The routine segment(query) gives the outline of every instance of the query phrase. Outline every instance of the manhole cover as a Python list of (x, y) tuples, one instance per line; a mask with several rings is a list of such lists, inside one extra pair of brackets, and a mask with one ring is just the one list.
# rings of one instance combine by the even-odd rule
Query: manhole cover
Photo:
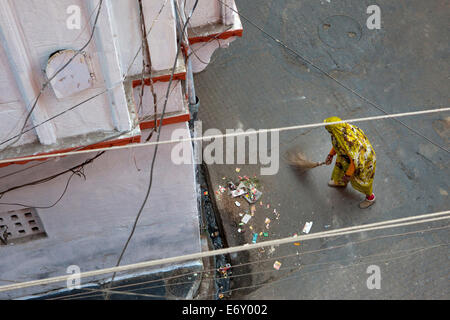
[(342, 15), (336, 15), (325, 18), (322, 22), (318, 27), (318, 31), (319, 37), (325, 44), (331, 47), (338, 49), (344, 48), (356, 43), (360, 40), (362, 33), (362, 29), (359, 23), (354, 19), (350, 17)]

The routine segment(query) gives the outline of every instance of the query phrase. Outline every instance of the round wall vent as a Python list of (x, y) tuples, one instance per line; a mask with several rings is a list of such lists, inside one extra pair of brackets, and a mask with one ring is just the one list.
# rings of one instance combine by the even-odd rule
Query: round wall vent
[[(57, 98), (60, 99), (73, 96), (85, 90), (93, 87), (93, 83), (92, 74), (85, 54), (81, 53), (76, 56), (75, 59), (60, 72), (56, 76), (50, 83)], [(55, 75), (77, 52), (73, 50), (61, 50), (52, 55), (49, 59), (46, 69), (46, 74), (49, 79)]]

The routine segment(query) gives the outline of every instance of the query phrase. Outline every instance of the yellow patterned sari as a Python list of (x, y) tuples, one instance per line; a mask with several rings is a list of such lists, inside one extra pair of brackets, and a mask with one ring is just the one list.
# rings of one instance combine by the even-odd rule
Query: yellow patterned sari
[[(354, 166), (354, 173), (350, 180), (352, 186), (357, 190), (367, 195), (372, 195), (373, 189), (373, 184), (376, 166), (376, 155), (374, 150), (364, 132), (359, 128), (353, 125), (346, 123), (330, 125), (325, 127), (331, 135), (333, 147), (337, 155), (336, 163), (332, 175), (332, 180), (339, 183), (348, 170), (352, 159)], [(325, 120), (325, 123), (342, 121), (339, 117), (332, 117)]]

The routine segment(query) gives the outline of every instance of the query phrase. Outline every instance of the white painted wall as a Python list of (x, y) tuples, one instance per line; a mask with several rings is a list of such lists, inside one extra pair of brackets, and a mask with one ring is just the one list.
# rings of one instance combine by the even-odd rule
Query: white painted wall
[[(185, 104), (183, 96), (183, 91), (181, 81), (174, 81), (171, 86), (170, 93), (167, 104), (166, 109), (166, 113), (179, 112), (183, 111)], [(150, 87), (145, 85), (144, 91), (142, 107), (139, 114), (139, 117), (145, 116), (149, 116), (154, 115), (154, 102)], [(167, 89), (169, 82), (157, 82), (153, 85), (157, 100), (157, 108), (158, 114), (162, 114), (162, 112), (166, 98)], [(133, 89), (136, 108), (138, 108), (140, 100), (141, 87), (139, 86)]]
[[(150, 1), (143, 1), (143, 11), (152, 66), (153, 71), (167, 70), (172, 68), (175, 57), (177, 45), (176, 38), (176, 25), (172, 0), (154, 0)], [(120, 56), (122, 73), (131, 76), (142, 73), (141, 37), (140, 20), (138, 2), (135, 0), (111, 0), (112, 11), (114, 19), (117, 36), (120, 46)]]
[[(110, 151), (85, 168), (86, 180), (74, 176), (65, 197), (55, 207), (37, 210), (49, 237), (20, 245), (0, 246), (0, 280), (25, 281), (66, 274), (66, 267), (76, 264), (84, 271), (114, 266), (127, 237), (148, 185), (150, 163), (154, 150), (153, 146), (130, 150)], [(50, 55), (59, 49), (77, 49), (83, 46), (89, 38), (98, 0), (0, 0), (0, 113), (0, 140), (17, 133), (21, 118), (26, 112), (27, 101), (32, 101), (46, 79), (43, 70)], [(137, 75), (142, 71), (141, 38), (137, 0), (104, 0), (97, 31), (86, 52), (95, 76), (93, 88), (64, 99), (57, 99), (50, 88), (44, 91), (32, 120), (36, 122), (58, 113), (108, 88), (113, 90), (54, 120), (47, 126), (23, 136), (19, 144), (35, 142), (52, 143), (52, 132), (58, 140), (99, 131), (124, 130), (129, 126), (129, 116), (122, 84), (123, 77)], [(175, 165), (171, 158), (172, 145), (160, 145), (154, 173), (154, 186), (138, 227), (122, 263), (126, 264), (193, 253), (201, 251), (195, 181), (193, 165)], [(144, 12), (148, 32), (163, 3), (167, 3), (147, 38), (154, 72), (172, 68), (176, 50), (176, 30), (172, 0), (144, 0)], [(35, 167), (38, 162), (0, 168), (0, 192), (13, 186), (46, 177), (65, 170), (93, 156), (93, 154), (68, 157), (43, 163)], [(58, 199), (68, 179), (67, 175), (41, 185), (20, 189), (2, 196), (0, 202), (17, 202), (32, 206), (46, 206)], [(221, 10), (217, 1), (201, 0), (191, 22), (193, 27), (221, 21)], [(174, 81), (166, 113), (183, 111), (184, 95), (181, 81)], [(82, 30), (70, 30), (66, 28), (66, 8), (71, 5), (80, 5)], [(64, 283), (14, 292), (0, 294), (0, 298), (14, 298), (61, 287)], [(169, 140), (174, 129), (182, 129), (185, 138), (189, 137), (187, 122), (163, 127), (161, 140)], [(158, 82), (153, 85), (158, 101), (158, 113), (162, 111), (168, 82)], [(145, 87), (142, 114), (153, 114), (153, 102), (149, 87)], [(0, 212), (22, 208), (0, 204)], [(139, 86), (133, 92), (135, 101), (139, 101)], [(206, 47), (205, 58), (216, 48)], [(194, 1), (187, 0), (187, 14)], [(131, 64), (137, 52), (136, 61)]]
[[(17, 135), (20, 131), (20, 127), (16, 124), (22, 119), (22, 124), (26, 115), (26, 109), (19, 91), (15, 82), (14, 76), (9, 64), (4, 50), (2, 46), (0, 46), (0, 124), (0, 140), (3, 141), (8, 137)], [(19, 143), (30, 143), (36, 141), (37, 137), (34, 132), (30, 132), (23, 135)]]
[(141, 38), (141, 34), (138, 3), (136, 0), (110, 0), (112, 9), (113, 20), (115, 23), (115, 30), (120, 49), (119, 50), (120, 63), (122, 75), (130, 76), (138, 74), (142, 72)]
[[(197, 7), (191, 18), (189, 27), (192, 28), (202, 26), (209, 24), (218, 23), (221, 21), (221, 5), (218, 1), (214, 0), (199, 0)], [(185, 1), (185, 14), (187, 18), (190, 14), (195, 3), (195, 0), (180, 0), (181, 2)], [(180, 3), (181, 7), (183, 7), (183, 3)]]
[[(50, 86), (43, 92), (33, 113), (30, 125), (35, 125), (109, 88), (108, 92), (41, 126), (23, 137), (17, 145), (39, 141), (43, 144), (55, 145), (55, 151), (65, 138), (97, 132), (118, 130), (122, 132), (131, 129), (131, 122), (122, 82), (124, 76), (132, 76), (142, 72), (141, 37), (139, 10), (136, 0), (104, 0), (95, 36), (85, 51), (94, 76), (93, 87), (73, 96), (57, 99)], [(0, 141), (17, 134), (23, 123), (23, 116), (33, 103), (48, 76), (44, 72), (49, 57), (58, 50), (67, 49), (77, 50), (83, 46), (89, 39), (99, 0), (2, 0), (0, 4), (0, 20), (1, 36), (0, 62), (2, 66), (0, 78), (3, 84), (0, 92), (4, 94), (0, 111), (5, 116), (0, 118)], [(175, 11), (172, 0), (143, 1), (143, 10), (148, 36), (148, 43), (153, 71), (168, 70), (172, 68), (176, 52), (176, 34)], [(201, 0), (191, 21), (191, 27), (220, 22), (222, 12), (221, 7), (217, 1)], [(72, 30), (67, 28), (67, 7), (76, 5), (81, 8), (81, 30)], [(182, 94), (180, 85), (168, 105), (168, 111), (182, 110)], [(188, 14), (194, 4), (194, 0), (186, 0), (186, 10)], [(159, 97), (164, 90), (164, 84), (158, 84), (155, 88)]]
[[(15, 105), (9, 105), (13, 110), (8, 112), (10, 116), (0, 118), (1, 136), (2, 140), (15, 134), (23, 122), (20, 121), (26, 107), (30, 108), (43, 85), (51, 75), (46, 75), (44, 71), (49, 57), (58, 50), (67, 49), (77, 50), (88, 42), (96, 12), (96, 1), (66, 0), (55, 1), (51, 0), (5, 0), (0, 3), (1, 11), (0, 16), (2, 63), (8, 65), (0, 71), (3, 82), (2, 91), (14, 92), (19, 91), (22, 99), (13, 98)], [(41, 95), (31, 120), (35, 125), (109, 88), (108, 92), (99, 97), (40, 127), (21, 140), (21, 144), (36, 141), (34, 135), (38, 134), (41, 143), (52, 144), (65, 138), (101, 131), (127, 131), (131, 129), (130, 117), (123, 87), (117, 36), (114, 32), (114, 23), (109, 0), (105, 0), (97, 26), (97, 31), (93, 39), (85, 50), (93, 73), (95, 77), (93, 87), (68, 98), (57, 99), (50, 86)], [(71, 30), (67, 28), (66, 20), (69, 15), (65, 12), (71, 4), (81, 7), (81, 30)], [(14, 132), (9, 133), (10, 124), (17, 128)], [(55, 138), (51, 137), (52, 130)]]
[[(115, 266), (121, 249), (125, 243), (148, 186), (150, 165), (155, 147), (145, 147), (131, 150), (110, 151), (90, 165), (85, 167), (86, 181), (78, 177), (73, 178), (67, 193), (58, 205), (50, 209), (36, 209), (48, 234), (48, 238), (21, 244), (0, 247), (0, 280), (24, 281), (67, 274), (65, 269), (71, 265), (79, 265), (83, 271)], [(137, 229), (123, 260), (125, 264), (200, 252), (199, 223), (195, 188), (194, 169), (192, 165), (176, 165), (170, 160), (172, 145), (161, 145), (158, 152), (154, 175), (153, 188)], [(4, 196), (0, 202), (16, 202), (39, 206), (47, 206), (58, 199), (64, 188), (69, 175), (65, 175), (47, 183), (14, 191)], [(47, 163), (2, 180), (0, 190), (48, 176), (67, 169), (95, 155), (74, 156)], [(174, 129), (183, 130), (185, 139), (190, 136), (186, 123), (163, 126), (161, 140), (170, 139)], [(29, 290), (0, 294), (0, 299), (29, 295), (42, 287)], [(15, 165), (0, 169), (0, 177), (36, 164), (35, 162), (25, 166)], [(0, 205), (0, 213), (21, 207)], [(45, 289), (62, 287), (60, 284), (50, 286)], [(193, 157), (191, 148), (188, 157)]]
[[(177, 49), (176, 23), (175, 20), (175, 11), (172, 0), (155, 0), (151, 1), (143, 1), (143, 6), (146, 23), (146, 27), (148, 35), (148, 43), (153, 71), (172, 69), (176, 57)], [(163, 8), (160, 14), (159, 13), (162, 7)]]
[[(83, 1), (62, 0), (57, 2), (50, 0), (16, 0), (10, 4), (16, 14), (17, 27), (21, 30), (25, 49), (30, 60), (31, 72), (34, 79), (29, 79), (39, 84), (38, 89), (46, 81), (46, 77), (42, 70), (45, 69), (49, 56), (54, 52), (61, 49), (77, 49), (83, 46), (88, 40), (90, 33), (90, 26), (87, 22), (88, 13)], [(61, 138), (101, 130), (113, 130), (110, 106), (105, 96), (104, 98), (87, 103), (81, 108), (75, 110), (67, 116), (59, 118), (54, 121), (57, 137)], [(101, 70), (96, 53), (97, 49), (94, 40), (86, 50), (91, 59), (96, 79), (94, 83), (94, 88), (74, 97), (58, 101), (50, 88), (44, 92), (39, 101), (41, 106), (45, 109), (48, 116), (54, 115), (83, 100), (97, 93), (105, 88)], [(66, 28), (66, 8), (71, 5), (78, 5), (83, 9), (84, 17), (81, 25), (87, 29), (83, 30), (70, 30)], [(69, 129), (65, 127), (66, 122), (72, 125)]]

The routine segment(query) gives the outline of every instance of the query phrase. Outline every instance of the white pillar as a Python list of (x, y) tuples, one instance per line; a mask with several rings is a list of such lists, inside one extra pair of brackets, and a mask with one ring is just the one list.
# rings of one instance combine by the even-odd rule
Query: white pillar
[[(153, 71), (158, 71), (172, 69), (176, 57), (177, 47), (177, 39), (175, 15), (175, 9), (172, 0), (142, 0), (145, 23), (148, 35), (147, 38), (151, 61)], [(163, 5), (164, 7), (161, 12)], [(160, 15), (158, 15), (161, 10)]]
[(221, 0), (222, 2), (221, 6), (222, 22), (225, 25), (230, 26), (228, 25), (233, 25), (234, 21), (234, 16), (235, 12), (234, 11), (229, 8), (231, 8), (235, 9), (236, 8), (234, 0)]
[[(14, 6), (11, 0), (2, 0), (0, 3), (0, 40), (8, 59), (18, 87), (27, 110), (30, 111), (34, 104), (44, 83), (38, 81), (33, 73), (31, 57), (29, 55), (29, 50), (26, 46), (18, 25), (19, 21), (16, 17)], [(35, 128), (40, 144), (49, 145), (56, 143), (56, 135), (54, 126), (50, 121)], [(41, 123), (48, 119), (47, 111), (38, 99), (30, 118), (33, 126)]]
[[(121, 71), (119, 53), (119, 44), (114, 30), (116, 26), (112, 18), (113, 15), (112, 10), (111, 0), (104, 0), (96, 28), (95, 36), (99, 59), (107, 88), (111, 89), (108, 93), (114, 124), (117, 130), (121, 132), (130, 131), (133, 127), (128, 108), (128, 104), (125, 93)], [(86, 0), (87, 4), (90, 11), (95, 10), (99, 1)]]

